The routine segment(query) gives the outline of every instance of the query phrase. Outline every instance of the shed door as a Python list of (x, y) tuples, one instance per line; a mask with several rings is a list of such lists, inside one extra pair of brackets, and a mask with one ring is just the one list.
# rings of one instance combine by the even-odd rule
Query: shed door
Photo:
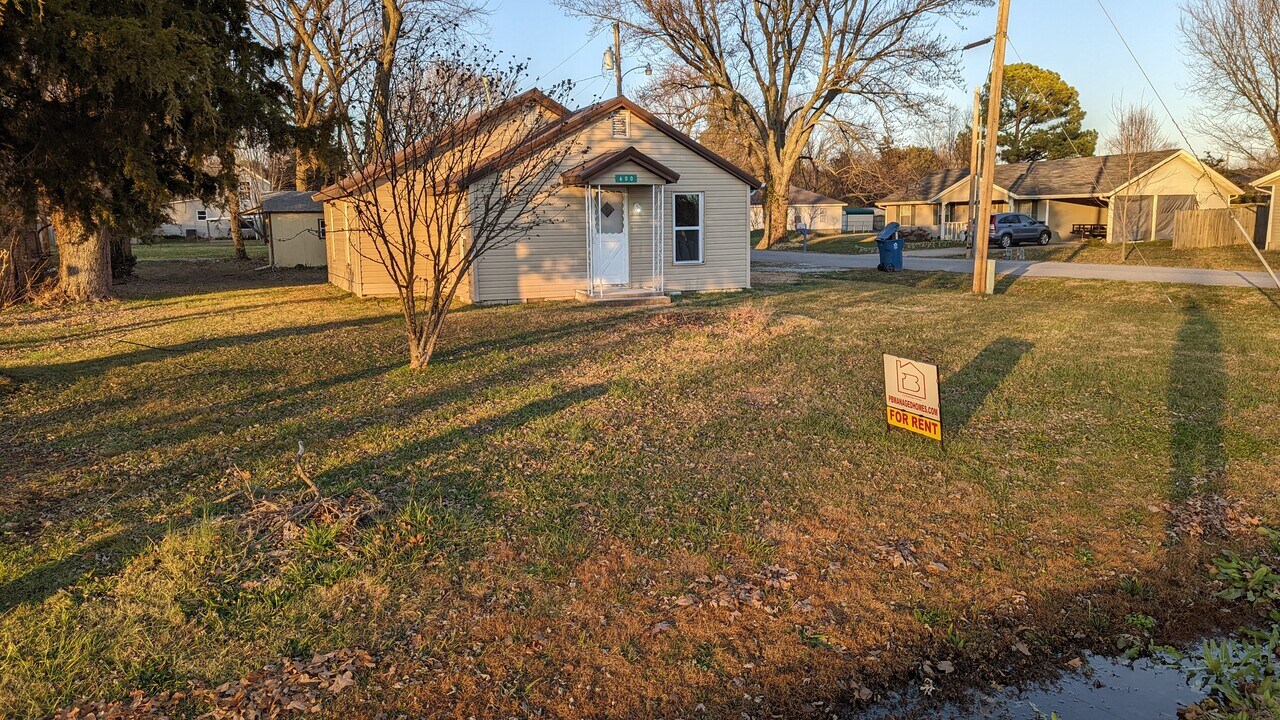
[(626, 204), (627, 199), (626, 192), (600, 189), (595, 195), (596, 201), (593, 208), (593, 223), (592, 268), (596, 285), (626, 285), (629, 281), (629, 249)]

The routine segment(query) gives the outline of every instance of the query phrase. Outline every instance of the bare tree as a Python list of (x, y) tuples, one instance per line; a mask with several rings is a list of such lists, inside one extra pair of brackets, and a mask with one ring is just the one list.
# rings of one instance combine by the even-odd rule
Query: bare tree
[[(881, 115), (905, 108), (920, 109), (926, 96), (917, 89), (953, 76), (956, 69), (947, 62), (952, 52), (934, 30), (936, 18), (963, 14), (975, 3), (971, 0), (788, 0), (770, 3), (759, 0), (557, 0), (564, 8), (599, 22), (621, 22), (630, 40), (685, 67), (711, 102), (732, 117), (741, 117), (750, 131), (741, 138), (761, 159), (765, 232), (759, 247), (766, 247), (785, 237), (789, 184), (811, 136), (821, 125), (872, 108)], [(848, 107), (858, 101), (864, 108)]]
[(1274, 166), (1280, 158), (1280, 4), (1273, 0), (1187, 0), (1182, 6), (1180, 28), (1195, 89), (1207, 102), (1205, 112), (1198, 113), (1193, 122), (1197, 130), (1215, 139), (1225, 151), (1246, 157), (1258, 166)]
[[(503, 63), (494, 56), (461, 48), (447, 53), (410, 53), (397, 63), (386, 90), (390, 95), (381, 142), (368, 143), (351, 163), (362, 170), (325, 192), (328, 200), (344, 205), (353, 219), (346, 240), (360, 257), (382, 267), (396, 289), (408, 334), (410, 366), (418, 368), (428, 365), (449, 310), (476, 262), (486, 254), (526, 237), (554, 218), (546, 201), (559, 190), (562, 167), (571, 154), (580, 153), (574, 132), (557, 132), (561, 106), (539, 91), (516, 92), (527, 77), (524, 65)], [(547, 92), (567, 96), (568, 84), (559, 84)]]
[(1108, 154), (1129, 156), (1138, 153), (1159, 150), (1170, 149), (1175, 146), (1164, 133), (1163, 126), (1159, 119), (1148, 104), (1127, 104), (1122, 101), (1113, 102), (1110, 116), (1113, 126), (1113, 131), (1104, 138), (1104, 150)]

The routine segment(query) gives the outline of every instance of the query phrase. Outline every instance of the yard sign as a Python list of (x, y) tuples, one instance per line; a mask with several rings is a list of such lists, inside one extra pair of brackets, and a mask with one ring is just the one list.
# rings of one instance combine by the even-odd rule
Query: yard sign
[(938, 441), (942, 440), (938, 371), (936, 365), (885, 354), (884, 359), (886, 411), (889, 425), (905, 429)]

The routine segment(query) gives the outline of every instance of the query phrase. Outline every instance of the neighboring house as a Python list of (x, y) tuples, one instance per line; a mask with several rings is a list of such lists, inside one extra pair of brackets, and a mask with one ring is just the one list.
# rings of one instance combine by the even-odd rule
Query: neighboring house
[[(792, 185), (788, 194), (789, 209), (787, 219), (787, 230), (795, 230), (802, 224), (812, 232), (821, 233), (838, 233), (841, 229), (844, 202)], [(753, 230), (763, 229), (764, 215), (762, 203), (762, 191), (757, 190), (751, 194), (751, 226)]]
[(266, 194), (256, 212), (260, 215), (263, 234), (268, 245), (270, 262), (273, 267), (291, 267), (298, 266), (321, 267), (327, 265), (327, 254), (325, 242), (324, 206), (313, 199), (314, 191), (278, 191)]
[[(217, 239), (226, 239), (230, 237), (230, 215), (219, 203), (192, 198), (175, 200), (169, 204), (168, 214), (169, 222), (162, 224), (158, 230), (158, 234), (167, 237), (179, 237)], [(242, 219), (250, 217), (249, 209), (258, 207), (266, 194), (273, 189), (267, 179), (252, 171), (241, 169), (241, 208), (245, 209)], [(250, 234), (254, 233), (253, 225), (246, 223), (249, 227), (241, 226)]]
[[(749, 193), (760, 185), (748, 174), (622, 96), (572, 112), (534, 89), (508, 101), (498, 112), (527, 113), (533, 102), (558, 118), (538, 135), (537, 144), (573, 142), (588, 150), (566, 161), (550, 204), (558, 209), (536, 234), (484, 253), (459, 289), (460, 300), (476, 303), (497, 303), (544, 299), (631, 297), (640, 294), (657, 297), (668, 291), (730, 290), (750, 287)], [(360, 231), (349, 196), (360, 187), (348, 178), (314, 195), (324, 205), (330, 282), (360, 296), (391, 296), (397, 292), (368, 235)], [(466, 189), (485, 182), (501, 166), (501, 152), (479, 172), (459, 182)]]
[(882, 230), (885, 225), (885, 210), (874, 207), (847, 207), (843, 209), (842, 232), (871, 232)]
[(1280, 249), (1280, 208), (1277, 204), (1277, 198), (1280, 194), (1280, 170), (1259, 178), (1250, 183), (1255, 187), (1270, 194), (1266, 202), (1268, 210), (1265, 237), (1265, 249)]
[[(1048, 224), (1056, 240), (1070, 237), (1076, 225), (1099, 225), (1109, 241), (1171, 239), (1176, 211), (1228, 207), (1230, 199), (1243, 193), (1241, 188), (1184, 150), (1166, 150), (1132, 154), (1063, 159), (996, 166), (993, 212), (1022, 212)], [(936, 235), (959, 238), (969, 220), (969, 182), (967, 170), (949, 170), (927, 176), (902, 192), (887, 197), (878, 204), (886, 209), (886, 220), (908, 227), (922, 227)]]

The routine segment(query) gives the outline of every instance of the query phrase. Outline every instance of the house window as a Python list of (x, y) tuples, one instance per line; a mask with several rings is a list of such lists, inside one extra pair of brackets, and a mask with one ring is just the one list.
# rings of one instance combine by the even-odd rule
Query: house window
[(617, 138), (629, 138), (629, 113), (623, 110), (619, 110), (612, 115), (611, 122), (612, 137)]
[(207, 211), (202, 209), (196, 211), (196, 220), (202, 222), (207, 220)]
[(674, 263), (679, 264), (703, 263), (703, 193), (675, 193), (673, 197), (674, 228)]
[(914, 205), (901, 205), (900, 210), (899, 224), (902, 226), (910, 226), (914, 225)]
[(317, 221), (318, 225), (318, 235), (320, 240), (324, 240), (326, 227), (324, 218)]

